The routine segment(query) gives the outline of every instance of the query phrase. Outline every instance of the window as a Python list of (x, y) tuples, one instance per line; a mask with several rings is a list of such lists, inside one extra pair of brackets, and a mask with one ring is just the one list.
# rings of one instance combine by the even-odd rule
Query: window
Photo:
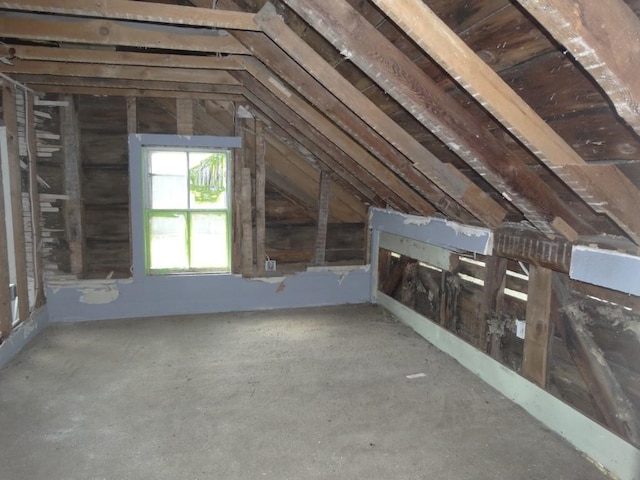
[(219, 272), (230, 272), (230, 225), (229, 150), (176, 149), (148, 148), (145, 152), (144, 171), (146, 176), (144, 204), (146, 272), (151, 273), (166, 273), (200, 271)]

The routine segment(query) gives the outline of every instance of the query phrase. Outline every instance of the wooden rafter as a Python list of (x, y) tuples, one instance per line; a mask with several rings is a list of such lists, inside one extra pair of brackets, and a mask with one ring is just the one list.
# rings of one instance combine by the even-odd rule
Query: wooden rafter
[(239, 42), (229, 35), (218, 35), (215, 31), (153, 24), (143, 25), (131, 22), (96, 19), (91, 20), (67, 17), (32, 14), (9, 14), (5, 12), (0, 15), (0, 32), (6, 37), (33, 40), (43, 40), (87, 44), (125, 46), (206, 52), (210, 53), (245, 54), (249, 53)]
[[(593, 232), (593, 228), (568, 207), (548, 185), (519, 157), (515, 155), (492, 134), (484, 124), (474, 117), (390, 42), (345, 1), (337, 0), (328, 4), (319, 0), (283, 0), (348, 58), (446, 144), (462, 159), (517, 207), (535, 227), (547, 234), (564, 233), (575, 234)], [(562, 226), (555, 230), (551, 224)]]
[[(505, 209), (492, 199), (452, 166), (444, 164), (351, 84), (288, 27), (284, 21), (276, 13), (275, 9), (271, 3), (267, 3), (256, 16), (255, 20), (264, 32), (321, 84), (354, 112), (379, 134), (387, 139), (396, 148), (412, 161), (416, 169), (421, 172), (443, 191), (460, 204), (486, 225), (495, 227), (501, 223), (506, 213)], [(431, 191), (430, 201), (447, 211), (440, 203), (450, 201), (440, 192)], [(399, 165), (400, 173), (407, 168)], [(241, 36), (240, 41), (247, 36)]]
[[(636, 243), (640, 242), (640, 218), (635, 210), (640, 203), (640, 191), (614, 166), (609, 165), (603, 166), (589, 165), (488, 65), (425, 4), (420, 0), (372, 0), (384, 11), (432, 58), (454, 78), (533, 153), (552, 170), (576, 193), (597, 211), (605, 213), (621, 227)], [(640, 22), (629, 9), (629, 15), (636, 18), (635, 45), (640, 47), (637, 33), (640, 29)], [(599, 2), (574, 1), (563, 4), (594, 4)], [(640, 87), (636, 71), (632, 79)], [(600, 26), (600, 17), (593, 17), (594, 21)], [(601, 63), (609, 63), (607, 58), (600, 58)], [(597, 11), (607, 11), (608, 7), (601, 7)], [(557, 2), (547, 2), (548, 8)], [(610, 31), (618, 30), (618, 25)], [(636, 121), (640, 119), (636, 112)]]
[(0, 4), (0, 8), (5, 9), (94, 17), (182, 25), (227, 29), (256, 30), (257, 28), (253, 20), (253, 14), (174, 5), (167, 4), (161, 5), (149, 2), (124, 0), (102, 0), (98, 1), (74, 0), (66, 0), (62, 2), (52, 2), (48, 0), (2, 0)]
[[(276, 45), (261, 34), (252, 32), (235, 32), (236, 38), (254, 53), (254, 57), (245, 57), (240, 60), (248, 71), (253, 71), (250, 64), (260, 61), (286, 82), (288, 88), (295, 90), (352, 138), (372, 157), (388, 169), (387, 176), (394, 174), (401, 178), (424, 198), (421, 202), (429, 201), (433, 206), (451, 218), (464, 222), (473, 221), (473, 217), (466, 212), (457, 202), (446, 194), (425, 175), (414, 167), (414, 165), (360, 117), (349, 109), (328, 91), (323, 84), (290, 58)], [(283, 44), (302, 41), (293, 33), (290, 41), (282, 41)], [(325, 67), (338, 75), (330, 66)], [(486, 211), (493, 212), (483, 205)], [(493, 207), (495, 202), (491, 201)]]
[[(427, 202), (400, 179), (387, 169), (374, 157), (322, 114), (309, 104), (294, 91), (290, 90), (263, 65), (256, 61), (243, 63), (250, 74), (264, 87), (281, 100), (296, 110), (306, 121), (314, 126), (329, 141), (333, 143), (350, 157), (364, 169), (372, 174), (385, 184), (393, 192), (400, 196), (409, 205), (409, 209), (425, 215), (432, 215), (436, 212)], [(240, 75), (240, 72), (233, 72), (233, 75)]]
[(0, 45), (0, 55), (6, 58), (13, 59), (36, 61), (81, 63), (116, 65), (151, 66), (174, 67), (184, 69), (238, 70), (242, 68), (238, 62), (237, 56), (232, 55), (224, 56), (204, 56), (129, 52), (110, 50), (83, 48), (46, 47), (22, 45), (7, 45)]
[(623, 0), (610, 0), (606, 2), (587, 0), (517, 0), (555, 39), (565, 47), (603, 89), (609, 97), (618, 113), (640, 135), (640, 78), (637, 67), (637, 56), (640, 49), (640, 21), (637, 16)]
[(28, 61), (18, 60), (12, 65), (0, 64), (0, 71), (10, 74), (20, 73), (24, 74), (53, 75), (93, 78), (104, 78), (138, 80), (149, 80), (168, 81), (188, 83), (202, 83), (234, 85), (239, 85), (239, 82), (232, 77), (224, 70), (200, 70), (158, 67), (107, 65), (70, 64), (60, 62)]

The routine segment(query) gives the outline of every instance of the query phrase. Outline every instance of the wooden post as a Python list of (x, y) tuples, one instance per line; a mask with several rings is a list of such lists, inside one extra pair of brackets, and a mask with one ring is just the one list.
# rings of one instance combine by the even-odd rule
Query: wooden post
[(83, 278), (85, 274), (85, 245), (81, 177), (80, 138), (80, 129), (75, 101), (73, 95), (66, 95), (62, 98), (68, 105), (61, 108), (60, 117), (62, 140), (64, 151), (64, 179), (65, 193), (69, 198), (66, 204), (65, 216), (66, 224), (66, 234), (70, 250), (70, 272), (79, 278)]
[(524, 376), (542, 387), (546, 387), (548, 366), (549, 342), (553, 332), (551, 321), (552, 277), (552, 270), (542, 267), (531, 265), (529, 270), (528, 297), (526, 311), (526, 324), (522, 372)]
[(460, 258), (458, 254), (451, 253), (449, 256), (449, 271), (443, 270), (441, 275), (440, 296), (439, 302), (440, 308), (439, 322), (441, 326), (447, 329), (451, 329), (451, 326), (457, 323), (457, 310), (458, 294), (459, 290), (456, 281), (457, 272), (459, 268)]
[(34, 95), (26, 92), (25, 97), (26, 113), (25, 111), (26, 125), (26, 139), (28, 147), (29, 169), (29, 188), (31, 211), (33, 260), (34, 272), (34, 283), (35, 297), (34, 306), (39, 307), (45, 304), (44, 285), (44, 268), (41, 244), (42, 240), (41, 220), (40, 199), (38, 190), (37, 159), (37, 142), (35, 129), (34, 102)]
[(194, 135), (194, 100), (189, 98), (176, 98), (176, 111), (177, 133), (179, 135)]
[(3, 110), (4, 120), (7, 132), (7, 142), (11, 207), (11, 213), (13, 225), (14, 255), (15, 259), (17, 292), (18, 296), (19, 319), (21, 323), (29, 317), (29, 300), (24, 232), (20, 161), (19, 154), (17, 117), (15, 89), (8, 81), (3, 84)]
[(264, 134), (264, 127), (261, 121), (256, 120), (256, 161), (255, 192), (256, 216), (256, 272), (258, 277), (265, 276), (265, 262), (266, 258), (265, 247), (266, 230), (265, 219), (266, 214), (265, 203), (266, 169), (265, 165), (266, 149), (266, 142)]
[(326, 247), (328, 223), (329, 211), (330, 189), (330, 176), (328, 171), (322, 170), (320, 175), (318, 203), (318, 214), (316, 238), (315, 246), (314, 263), (316, 265), (323, 265), (326, 260)]
[(127, 133), (129, 134), (138, 133), (137, 115), (137, 110), (136, 97), (126, 97), (127, 124)]
[(232, 255), (232, 260), (231, 271), (236, 274), (242, 272), (242, 193), (242, 169), (244, 166), (243, 157), (243, 153), (245, 146), (245, 138), (243, 134), (243, 119), (236, 114), (234, 117), (234, 135), (242, 138), (242, 148), (233, 150), (232, 156), (232, 239), (231, 243)]
[[(0, 331), (1, 341), (3, 342), (10, 336), (12, 328), (12, 320), (11, 297), (9, 287), (10, 282), (8, 250), (8, 241), (6, 223), (4, 192), (0, 193)], [(3, 172), (0, 165), (0, 185), (3, 185)]]
[(251, 187), (251, 172), (250, 168), (244, 167), (241, 171), (241, 224), (242, 228), (241, 247), (241, 272), (244, 277), (249, 277), (253, 276), (253, 241)]
[[(504, 258), (495, 256), (488, 257), (485, 268), (485, 276), (482, 302), (479, 316), (480, 326), (476, 346), (483, 351), (487, 351), (489, 324), (491, 320), (498, 320), (501, 314), (504, 297), (504, 289), (506, 280), (507, 260)], [(500, 335), (493, 332), (490, 336), (490, 346), (489, 350), (493, 358), (499, 359), (500, 355)]]

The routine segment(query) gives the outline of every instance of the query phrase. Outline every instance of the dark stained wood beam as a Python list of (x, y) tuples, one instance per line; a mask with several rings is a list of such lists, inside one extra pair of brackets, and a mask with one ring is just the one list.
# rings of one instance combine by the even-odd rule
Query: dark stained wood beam
[[(332, 112), (335, 108), (328, 109), (328, 104), (335, 104), (328, 93), (324, 93), (325, 88), (349, 108), (349, 114), (343, 114), (343, 123), (353, 122), (352, 116), (357, 115), (372, 129), (387, 140), (400, 152), (410, 159), (416, 169), (433, 182), (442, 192), (430, 188), (425, 192), (429, 197), (430, 201), (444, 213), (456, 213), (446, 206), (452, 199), (470, 212), (485, 225), (495, 227), (501, 223), (506, 213), (505, 209), (492, 199), (452, 166), (444, 164), (407, 132), (384, 113), (370, 100), (342, 76), (328, 63), (299, 37), (276, 13), (275, 8), (271, 3), (266, 3), (256, 16), (255, 21), (270, 38), (275, 42), (316, 80), (321, 89), (316, 88), (318, 103)], [(304, 78), (302, 85), (309, 85), (310, 81), (300, 72), (300, 68), (282, 64), (282, 55), (276, 57), (282, 67), (277, 68), (274, 61), (269, 61), (275, 56), (264, 47), (265, 43), (252, 42), (249, 35), (241, 35), (236, 37), (281, 75), (286, 73), (292, 82), (296, 84)], [(389, 159), (390, 167), (406, 178), (409, 182), (416, 181), (420, 185), (425, 183), (416, 177), (402, 160), (398, 154), (379, 142), (377, 137), (369, 130), (364, 130), (363, 141), (370, 145), (376, 145)], [(398, 161), (393, 162), (395, 156)]]
[[(574, 149), (541, 118), (520, 96), (421, 0), (372, 0), (384, 11), (432, 58), (444, 69), (509, 131), (596, 211), (605, 213), (625, 231), (636, 243), (640, 243), (640, 218), (635, 210), (640, 203), (640, 192), (627, 177), (614, 166), (587, 165)], [(633, 40), (638, 51), (640, 47), (640, 38), (637, 34), (640, 29), (640, 21), (627, 6), (629, 18), (635, 18)], [(564, 2), (566, 14), (575, 10), (581, 4), (595, 4), (584, 1)], [(607, 30), (603, 29), (600, 16), (593, 16), (590, 20), (597, 24), (602, 35), (607, 35)], [(580, 33), (573, 31), (573, 37), (576, 44), (584, 45)], [(614, 58), (600, 58), (603, 63), (614, 63)], [(610, 24), (612, 31), (619, 31), (622, 25)], [(639, 88), (640, 82), (635, 71), (632, 78)], [(608, 6), (595, 9), (600, 12), (610, 11)], [(557, 2), (545, 2), (547, 8)], [(572, 17), (580, 21), (581, 13)], [(636, 110), (635, 118), (640, 121), (640, 116)], [(537, 8), (545, 10), (537, 1)]]
[(48, 0), (2, 0), (0, 4), (0, 9), (5, 9), (47, 13), (52, 13), (88, 17), (104, 18), (181, 25), (226, 29), (258, 30), (251, 13), (237, 12), (166, 4), (160, 5), (156, 3), (140, 1), (133, 2), (128, 0), (103, 0), (97, 1), (75, 0), (66, 0), (62, 2), (52, 2)]
[(640, 77), (637, 70), (637, 57), (640, 50), (640, 19), (623, 0), (614, 0), (603, 2), (584, 0), (517, 0), (554, 38), (568, 50), (602, 88), (611, 100), (618, 113), (640, 135)]
[(508, 260), (493, 255), (487, 258), (486, 264), (482, 302), (480, 308), (478, 336), (476, 346), (481, 350), (485, 352), (490, 352), (494, 358), (499, 359), (501, 337), (495, 333), (489, 334), (489, 326), (490, 322), (501, 318), (504, 301), (504, 289), (506, 281), (506, 275)]
[(143, 24), (131, 22), (46, 15), (2, 12), (0, 16), (0, 32), (6, 37), (27, 40), (66, 42), (70, 43), (125, 46), (218, 53), (247, 55), (248, 51), (234, 38), (228, 35), (220, 35), (215, 31), (163, 25)]
[(533, 225), (546, 234), (553, 234), (557, 231), (550, 224), (559, 222), (580, 233), (593, 232), (593, 228), (568, 207), (544, 181), (504, 145), (478, 120), (453, 99), (416, 65), (343, 0), (336, 0), (329, 5), (319, 0), (283, 0), (348, 58), (438, 137), (518, 208)]
[[(310, 124), (314, 126), (326, 139), (322, 143), (331, 142), (351, 158), (371, 175), (375, 176), (392, 192), (392, 196), (398, 195), (402, 200), (399, 205), (408, 204), (410, 210), (425, 215), (432, 215), (436, 212), (425, 200), (351, 138), (342, 130), (309, 104), (296, 93), (285, 86), (263, 65), (252, 61), (245, 65), (249, 73), (264, 87), (274, 95), (292, 108)], [(237, 78), (241, 78), (241, 72), (231, 72)]]
[(17, 74), (55, 75), (63, 76), (95, 78), (168, 81), (186, 83), (203, 83), (231, 85), (238, 85), (237, 81), (231, 77), (226, 70), (205, 70), (183, 69), (167, 67), (104, 65), (96, 65), (58, 62), (14, 60), (12, 65), (0, 64), (0, 71), (10, 75)]

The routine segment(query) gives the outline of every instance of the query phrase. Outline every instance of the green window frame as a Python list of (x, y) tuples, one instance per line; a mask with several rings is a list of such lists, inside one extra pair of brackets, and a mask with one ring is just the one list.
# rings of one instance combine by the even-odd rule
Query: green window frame
[(167, 274), (196, 272), (227, 273), (231, 272), (231, 155), (229, 150), (219, 149), (149, 147), (144, 149), (143, 160), (144, 197), (143, 206), (145, 249), (145, 269), (148, 274)]

